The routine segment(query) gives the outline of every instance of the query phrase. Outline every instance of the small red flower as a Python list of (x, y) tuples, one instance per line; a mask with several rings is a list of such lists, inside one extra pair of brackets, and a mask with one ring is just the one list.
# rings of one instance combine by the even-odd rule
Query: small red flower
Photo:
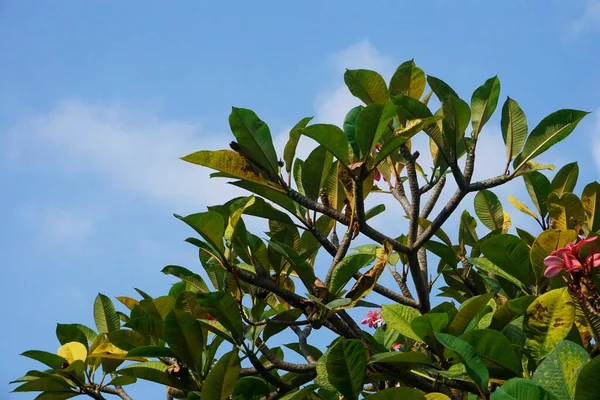
[(211, 321), (215, 321), (217, 319), (210, 314), (208, 313), (205, 315), (207, 315), (207, 319)]
[(397, 351), (401, 351), (403, 346), (401, 343), (397, 343), (392, 346), (392, 347), (393, 350)]
[(551, 255), (544, 259), (545, 268), (544, 277), (551, 278), (559, 274), (563, 269), (571, 275), (575, 272), (583, 270), (590, 273), (592, 269), (600, 266), (600, 253), (595, 253), (593, 247), (589, 255), (584, 260), (580, 255), (582, 248), (587, 244), (594, 242), (598, 236), (583, 238), (576, 244), (570, 243), (565, 246), (552, 252)]
[(369, 310), (366, 317), (361, 322), (361, 324), (367, 324), (371, 328), (376, 328), (378, 327), (384, 322), (382, 318), (381, 313), (379, 310)]

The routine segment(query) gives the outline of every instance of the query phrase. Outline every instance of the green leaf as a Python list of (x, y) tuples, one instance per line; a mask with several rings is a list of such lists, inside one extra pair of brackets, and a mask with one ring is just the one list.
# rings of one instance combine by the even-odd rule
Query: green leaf
[(458, 240), (461, 245), (464, 244), (473, 247), (477, 245), (478, 240), (477, 231), (476, 233), (477, 221), (469, 213), (467, 210), (464, 210), (461, 217), (459, 228), (459, 236)]
[(421, 315), (417, 310), (411, 307), (399, 304), (388, 304), (382, 306), (382, 310), (381, 313), (384, 320), (389, 327), (395, 330), (399, 333), (407, 337), (415, 340), (421, 342), (421, 338), (412, 330), (411, 325), (412, 321), (417, 317)]
[(302, 167), (302, 186), (307, 197), (314, 200), (318, 200), (321, 186), (322, 187), (332, 165), (333, 158), (331, 153), (323, 146), (318, 146), (310, 153)]
[(26, 382), (20, 386), (14, 389), (13, 392), (24, 392), (39, 391), (60, 392), (64, 392), (69, 391), (73, 388), (63, 379), (59, 377), (55, 376), (50, 376), (48, 377), (40, 378)]
[(339, 293), (356, 273), (360, 271), (360, 269), (370, 264), (375, 258), (375, 256), (371, 254), (359, 253), (355, 253), (347, 256), (337, 264), (332, 272), (331, 279), (329, 285), (329, 291), (336, 297)]
[(450, 86), (440, 79), (430, 75), (427, 77), (427, 81), (432, 90), (441, 102), (442, 102), (445, 97), (450, 96), (459, 97), (458, 95)]
[(344, 121), (343, 126), (343, 130), (346, 135), (353, 152), (356, 159), (361, 159), (360, 149), (357, 141), (356, 132), (356, 127), (357, 119), (359, 115), (364, 108), (365, 107), (360, 105), (351, 109), (347, 114)]
[(253, 399), (257, 397), (267, 397), (270, 393), (269, 385), (262, 378), (255, 376), (246, 376), (239, 379), (236, 384), (232, 394), (235, 399)]
[[(309, 344), (307, 346), (309, 350), (309, 353), (315, 360), (319, 360), (323, 354), (319, 349)], [(298, 342), (292, 342), (294, 343), (290, 343), (283, 345), (286, 347), (297, 353), (298, 355), (303, 356), (305, 355), (303, 355)]]
[(552, 192), (556, 193), (560, 197), (563, 193), (567, 192), (572, 193), (576, 185), (579, 174), (579, 168), (577, 162), (573, 162), (565, 165), (557, 172), (551, 183)]
[(209, 373), (202, 385), (201, 399), (226, 400), (233, 392), (241, 370), (241, 366), (237, 350), (232, 351), (223, 355)]
[(229, 150), (218, 150), (214, 151), (206, 150), (192, 153), (180, 159), (184, 161), (194, 164), (210, 168), (215, 170), (237, 178), (252, 181), (264, 185), (268, 184), (265, 179), (246, 159), (236, 152)]
[(173, 310), (166, 316), (165, 323), (165, 340), (168, 344), (171, 350), (176, 354), (177, 358), (190, 368), (194, 367), (200, 358), (204, 341), (201, 327), (197, 320), (188, 312), (177, 310)]
[(207, 285), (201, 276), (181, 266), (170, 265), (163, 268), (161, 272), (165, 274), (174, 276), (180, 279), (199, 291), (202, 292), (208, 292), (210, 291)]
[(346, 70), (344, 77), (344, 81), (350, 91), (353, 95), (361, 100), (366, 104), (379, 103), (384, 103), (389, 97), (387, 86), (383, 78), (377, 72), (369, 70), (359, 69), (357, 70)]
[(430, 313), (432, 312), (419, 316), (412, 320), (411, 324), (411, 328), (415, 334), (417, 334), (422, 340), (425, 343), (435, 352), (440, 354), (443, 350), (435, 338), (434, 333), (437, 332), (441, 332), (448, 324), (448, 314), (444, 313)]
[(543, 119), (532, 131), (525, 143), (523, 150), (515, 159), (513, 165), (515, 170), (519, 169), (528, 161), (536, 157), (567, 137), (573, 131), (577, 125), (588, 113), (583, 111), (564, 109), (555, 112)]
[(435, 335), (436, 339), (445, 347), (450, 350), (454, 351), (464, 364), (468, 374), (482, 391), (486, 391), (489, 379), (489, 373), (487, 368), (481, 359), (477, 355), (475, 349), (468, 343), (461, 339), (448, 334), (436, 332)]
[[(230, 182), (232, 185), (246, 190), (256, 194), (265, 198), (280, 206), (294, 215), (298, 214), (297, 207), (293, 201), (283, 192), (270, 187), (263, 186), (249, 181), (236, 181), (234, 182)], [(253, 210), (251, 206), (248, 210), (248, 211)]]
[(465, 131), (469, 124), (471, 117), (471, 112), (467, 103), (457, 97), (451, 95), (443, 98), (442, 101), (442, 107), (444, 118), (442, 121), (444, 138), (449, 144), (451, 152), (451, 157), (454, 161), (458, 158), (457, 153), (457, 146), (458, 142), (462, 141), (464, 136)]
[(342, 164), (346, 166), (350, 163), (349, 158), (349, 143), (345, 133), (338, 126), (327, 124), (314, 124), (303, 129), (302, 134), (311, 138), (324, 147), (336, 157)]
[(548, 212), (551, 219), (553, 228), (563, 230), (576, 228), (585, 222), (585, 212), (581, 200), (574, 193), (564, 193), (559, 197), (555, 191), (548, 196)]
[(378, 205), (373, 207), (365, 212), (365, 219), (368, 220), (382, 213), (386, 210), (386, 208), (384, 204), (380, 204)]
[(577, 378), (581, 370), (590, 359), (590, 357), (584, 348), (572, 342), (564, 340), (558, 343), (553, 352), (538, 366), (533, 375), (533, 381), (559, 399), (573, 399), (575, 392)]
[(382, 104), (371, 104), (365, 107), (360, 113), (356, 122), (356, 139), (361, 152), (361, 159), (364, 160), (370, 155), (373, 149), (387, 129), (389, 124), (396, 115), (396, 111), (394, 106), (389, 100)]
[(489, 190), (481, 190), (476, 195), (474, 199), (474, 206), (475, 212), (478, 217), (487, 228), (491, 230), (502, 229), (504, 222), (504, 215), (502, 205), (495, 194)]
[[(485, 240), (481, 244), (481, 251), (488, 260), (509, 275), (514, 277), (526, 286), (531, 285), (535, 283), (535, 277), (530, 265), (529, 254), (529, 249), (527, 245), (523, 240), (516, 236), (507, 234), (495, 235)], [(506, 276), (502, 276), (509, 280)]]
[(169, 374), (167, 371), (168, 366), (158, 361), (151, 361), (132, 364), (126, 366), (115, 372), (119, 375), (128, 376), (146, 380), (157, 383), (181, 389), (185, 389), (185, 382)]
[(94, 318), (97, 329), (99, 333), (105, 333), (119, 330), (120, 326), (120, 322), (119, 317), (110, 298), (102, 294), (98, 294), (94, 303)]
[(342, 338), (334, 345), (329, 349), (326, 364), (328, 378), (332, 385), (348, 400), (357, 400), (362, 390), (365, 375), (367, 366), (367, 353), (365, 348), (360, 340), (349, 340)]
[(552, 190), (550, 182), (546, 176), (539, 172), (535, 171), (523, 176), (524, 181), (528, 192), (541, 217), (545, 218), (547, 214), (547, 199)]
[(551, 229), (544, 231), (537, 237), (530, 250), (530, 256), (531, 264), (538, 282), (542, 279), (545, 269), (544, 260), (551, 252), (564, 247), (569, 243), (574, 243), (577, 238), (577, 233), (573, 230), (566, 230)]
[(507, 280), (515, 285), (520, 289), (525, 290), (526, 288), (523, 282), (518, 279), (491, 262), (489, 259), (482, 257), (478, 258), (468, 258), (468, 261), (475, 266), (480, 270), (499, 276)]
[(374, 394), (365, 397), (365, 399), (374, 400), (394, 400), (398, 399), (407, 400), (427, 400), (426, 396), (421, 392), (419, 390), (408, 387), (394, 387), (386, 389)]
[(498, 102), (500, 90), (500, 82), (497, 76), (494, 76), (486, 81), (483, 85), (476, 89), (471, 98), (471, 105), (472, 115), (471, 115), (474, 137), (477, 137), (483, 127), (492, 116), (496, 108)]
[(521, 362), (513, 350), (509, 341), (503, 334), (497, 331), (489, 329), (477, 329), (466, 333), (460, 336), (460, 338), (471, 345), (474, 349), (476, 353), (484, 362), (492, 374), (500, 369), (508, 371), (517, 376), (521, 375), (522, 369)]
[(586, 218), (588, 229), (592, 232), (597, 232), (600, 228), (600, 184), (595, 181), (585, 186), (581, 198), (582, 204), (584, 209), (586, 213), (587, 219)]
[(137, 357), (147, 357), (151, 358), (168, 357), (176, 357), (175, 353), (170, 348), (161, 346), (151, 345), (149, 346), (143, 346), (134, 348), (126, 354), (126, 358)]
[(88, 346), (88, 340), (86, 336), (82, 330), (78, 326), (74, 324), (57, 324), (56, 331), (56, 335), (62, 346), (63, 345), (69, 342), (78, 342), (84, 345), (87, 350)]
[(60, 356), (55, 354), (43, 351), (35, 350), (30, 350), (22, 353), (21, 355), (35, 360), (40, 362), (48, 366), (53, 369), (60, 369), (68, 361)]
[(598, 385), (598, 376), (600, 376), (600, 357), (596, 357), (584, 365), (579, 374), (576, 383), (574, 400), (595, 400), (599, 398), (600, 394), (600, 385)]
[(225, 231), (225, 222), (223, 219), (222, 215), (214, 211), (210, 211), (206, 212), (193, 214), (184, 217), (176, 216), (192, 228), (206, 240), (209, 244), (220, 252), (224, 252), (223, 238)]
[(507, 157), (509, 162), (520, 152), (525, 142), (528, 131), (527, 119), (519, 104), (508, 96), (502, 108), (501, 129), (503, 138), (506, 148)]
[(533, 301), (526, 311), (524, 322), (524, 331), (527, 336), (527, 341), (526, 345), (534, 359), (539, 362), (554, 350), (557, 344), (565, 338), (569, 333), (573, 325), (575, 318), (575, 309), (573, 301), (566, 288), (555, 289), (543, 294)]
[(398, 366), (402, 366), (423, 365), (433, 366), (433, 362), (429, 356), (423, 353), (419, 352), (402, 352), (392, 351), (394, 352), (379, 353), (373, 355), (369, 363), (371, 364), (376, 363), (385, 363), (394, 364)]
[(301, 130), (305, 128), (312, 119), (312, 117), (305, 117), (300, 121), (290, 130), (288, 142), (286, 144), (284, 150), (284, 155), (283, 157), (285, 164), (286, 171), (289, 175), (292, 169), (293, 162), (295, 155), (297, 146), (301, 136)]
[(155, 338), (164, 338), (164, 328), (163, 321), (159, 319), (150, 317), (140, 317), (138, 318), (133, 318), (128, 321), (125, 326), (145, 336), (151, 336)]
[(463, 303), (454, 319), (447, 328), (447, 332), (456, 335), (462, 334), (474, 318), (483, 310), (494, 295), (494, 293), (488, 293), (486, 294), (470, 298), (467, 302)]
[(200, 305), (227, 329), (228, 329), (235, 338), (241, 339), (244, 333), (242, 320), (240, 314), (239, 306), (233, 297), (229, 293), (221, 292), (213, 292), (211, 293), (199, 293), (197, 294)]
[(490, 400), (556, 400), (546, 391), (531, 380), (522, 378), (514, 378), (509, 380), (504, 384), (496, 389), (496, 391), (491, 395)]
[[(137, 347), (147, 345), (147, 339), (139, 333), (135, 331), (131, 330), (123, 330), (113, 331), (108, 334), (108, 338), (111, 343), (123, 350), (127, 351)], [(161, 325), (159, 328), (162, 332), (162, 321), (155, 320), (151, 318), (147, 318), (154, 321)], [(127, 322), (131, 321), (131, 319)]]
[(285, 323), (290, 323), (296, 321), (302, 314), (302, 309), (292, 309), (286, 310), (276, 315), (268, 321), (263, 331), (263, 341), (267, 342), (266, 341), (273, 336), (287, 328), (289, 326)]
[(423, 70), (416, 66), (413, 59), (403, 63), (399, 66), (390, 80), (389, 91), (391, 96), (395, 96), (399, 94), (405, 95), (418, 100), (423, 94), (426, 84), (426, 78)]
[(229, 117), (229, 123), (232, 131), (245, 157), (249, 158), (261, 167), (276, 176), (278, 170), (277, 157), (269, 128), (253, 111), (247, 109), (232, 107), (232, 111)]

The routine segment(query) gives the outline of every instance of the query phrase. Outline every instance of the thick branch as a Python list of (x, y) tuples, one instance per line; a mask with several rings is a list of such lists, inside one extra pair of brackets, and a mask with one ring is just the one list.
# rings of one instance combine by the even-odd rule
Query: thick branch
[(121, 386), (117, 386), (113, 388), (105, 386), (99, 389), (101, 392), (115, 395), (119, 397), (123, 400), (132, 400), (132, 399), (125, 391)]
[(304, 304), (305, 298), (285, 289), (281, 286), (266, 278), (262, 278), (250, 272), (240, 268), (235, 268), (235, 271), (242, 281), (267, 290), (277, 295), (285, 300), (294, 307), (304, 310), (305, 306)]
[(273, 400), (278, 399), (286, 393), (307, 383), (314, 379), (317, 375), (316, 371), (312, 371), (295, 377), (289, 381), (290, 389), (281, 389), (277, 391), (271, 393), (267, 398), (269, 400)]
[(309, 349), (307, 339), (310, 334), (311, 334), (312, 330), (312, 326), (306, 326), (303, 330), (296, 327), (292, 328), (298, 336), (299, 340), (299, 349), (302, 354), (305, 358), (309, 364), (316, 364), (316, 360), (312, 356)]
[(446, 181), (446, 177), (442, 176), (433, 187), (433, 190), (428, 200), (423, 208), (419, 217), (427, 219), (435, 206), (445, 185)]
[(409, 150), (405, 145), (400, 148), (401, 155), (407, 160), (406, 167), (411, 196), (411, 203), (409, 217), (408, 246), (412, 247), (417, 237), (418, 223), (420, 208), (420, 202), (421, 194), (419, 188), (418, 180), (416, 170), (415, 161), (419, 155), (418, 151), (411, 155)]
[(325, 279), (325, 285), (328, 286), (331, 280), (333, 271), (337, 265), (346, 255), (350, 246), (352, 240), (353, 232), (352, 227), (348, 227), (340, 244), (333, 259)]
[(268, 347), (259, 337), (255, 341), (257, 345), (258, 350), (263, 354), (266, 359), (278, 368), (289, 372), (293, 372), (300, 373), (310, 371), (316, 368), (314, 364), (300, 364), (288, 362), (279, 359)]
[(410, 215), (410, 203), (408, 199), (404, 190), (403, 183), (399, 181), (398, 180), (396, 188), (391, 189), (391, 193), (393, 196), (400, 204), (407, 215)]
[[(419, 303), (413, 299), (406, 296), (407, 295), (403, 296), (379, 284), (374, 284), (373, 291), (383, 296), (400, 304), (406, 305), (415, 308), (419, 308)], [(362, 275), (361, 273), (355, 273), (354, 278), (358, 280)]]

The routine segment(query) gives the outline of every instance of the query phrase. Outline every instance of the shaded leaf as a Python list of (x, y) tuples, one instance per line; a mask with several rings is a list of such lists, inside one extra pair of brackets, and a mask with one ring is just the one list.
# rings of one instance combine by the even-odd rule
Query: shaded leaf
[(349, 145), (348, 140), (344, 132), (338, 126), (327, 124), (314, 124), (303, 129), (302, 134), (313, 139), (325, 148), (336, 157), (339, 162), (346, 166), (349, 164)]
[(502, 229), (504, 222), (504, 215), (502, 205), (495, 194), (489, 190), (481, 190), (476, 195), (474, 199), (474, 205), (475, 213), (484, 225), (491, 230)]
[(396, 70), (390, 81), (389, 88), (390, 95), (393, 96), (401, 94), (411, 97), (418, 100), (423, 94), (426, 84), (426, 78), (423, 70), (416, 66), (413, 59), (401, 64)]
[(468, 343), (463, 340), (448, 334), (436, 332), (435, 335), (436, 339), (445, 347), (455, 352), (461, 360), (465, 366), (466, 371), (481, 390), (486, 390), (489, 379), (489, 373), (487, 368), (481, 359), (477, 355), (474, 348)]
[(508, 96), (502, 108), (501, 128), (503, 139), (506, 146), (506, 150), (508, 161), (512, 161), (521, 150), (526, 140), (528, 129), (526, 116), (516, 101), (515, 101)]
[(573, 162), (565, 165), (557, 172), (553, 179), (551, 183), (552, 192), (556, 193), (560, 197), (563, 193), (568, 192), (572, 193), (575, 187), (579, 173), (579, 168), (577, 162)]
[(367, 362), (367, 353), (365, 348), (360, 340), (349, 340), (342, 338), (334, 345), (329, 349), (326, 362), (326, 366), (329, 382), (348, 400), (357, 400), (362, 390), (364, 377), (366, 372)]
[(344, 77), (344, 81), (350, 91), (353, 95), (361, 100), (366, 104), (379, 103), (385, 102), (389, 97), (387, 86), (383, 78), (377, 72), (363, 69), (359, 69), (357, 70), (346, 70)]
[(293, 161), (298, 143), (301, 136), (301, 130), (307, 126), (312, 119), (312, 117), (305, 117), (300, 121), (290, 130), (288, 142), (285, 145), (283, 158), (285, 163), (286, 171), (289, 175), (292, 169)]
[(225, 400), (230, 396), (234, 389), (240, 373), (241, 367), (237, 350), (224, 354), (210, 371), (202, 385), (201, 397), (204, 399)]

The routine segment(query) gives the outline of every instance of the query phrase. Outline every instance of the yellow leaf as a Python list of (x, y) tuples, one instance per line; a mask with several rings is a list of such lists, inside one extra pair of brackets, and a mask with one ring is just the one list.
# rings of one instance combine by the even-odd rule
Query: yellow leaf
[(512, 223), (510, 215), (505, 211), (503, 211), (504, 218), (503, 222), (502, 233), (507, 233), (509, 228), (511, 227)]
[(134, 357), (126, 358), (127, 351), (122, 350), (110, 342), (106, 340), (97, 346), (89, 356), (93, 357), (124, 360), (124, 359), (143, 362), (148, 360), (142, 357)]
[(378, 259), (374, 266), (357, 280), (350, 291), (346, 294), (345, 298), (349, 298), (353, 301), (343, 308), (351, 308), (361, 299), (367, 296), (372, 290), (388, 263), (393, 250), (391, 243), (385, 239), (384, 244), (384, 249), (377, 249), (376, 254)]
[(529, 208), (527, 207), (528, 206), (513, 196), (508, 196), (508, 199), (511, 204), (517, 209), (523, 213), (524, 213), (531, 216), (536, 219), (538, 219), (536, 213)]
[(68, 342), (61, 346), (58, 350), (57, 354), (62, 357), (66, 359), (70, 364), (77, 360), (86, 361), (87, 355), (87, 350), (85, 346), (81, 343), (77, 342)]
[(450, 398), (444, 394), (435, 392), (436, 393), (431, 393), (425, 394), (425, 398), (428, 400), (450, 400)]
[(195, 164), (207, 167), (233, 176), (239, 178), (267, 185), (266, 180), (250, 165), (246, 159), (236, 152), (229, 150), (218, 150), (216, 151), (199, 151), (188, 155), (182, 158), (182, 160)]

